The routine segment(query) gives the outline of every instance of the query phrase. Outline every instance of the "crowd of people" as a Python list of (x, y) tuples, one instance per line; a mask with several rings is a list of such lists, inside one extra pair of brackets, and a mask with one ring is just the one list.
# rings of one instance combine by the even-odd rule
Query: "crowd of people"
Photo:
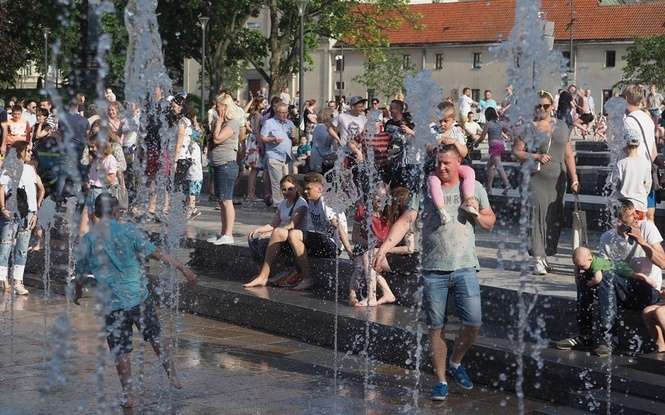
[[(107, 317), (109, 347), (118, 353), (118, 373), (126, 386), (132, 326), (145, 311), (150, 315), (143, 334), (159, 354), (159, 327), (145, 287), (140, 258), (151, 255), (179, 269), (191, 283), (197, 277), (181, 264), (156, 250), (134, 225), (121, 223), (120, 217), (142, 222), (165, 221), (172, 209), (181, 207), (184, 217), (192, 221), (202, 213), (197, 207), (203, 188), (220, 210), (220, 232), (207, 240), (214, 245), (233, 245), (239, 175), (247, 175), (246, 199), (274, 208), (272, 223), (257, 228), (248, 234), (249, 246), (260, 265), (259, 273), (244, 285), (249, 288), (270, 284), (306, 291), (316, 285), (310, 258), (336, 258), (343, 249), (354, 262), (347, 302), (354, 306), (375, 306), (397, 301), (386, 277), (390, 269), (386, 256), (415, 254), (417, 237), (422, 239), (421, 253), (424, 312), (429, 328), (434, 368), (439, 381), (432, 393), (432, 399), (446, 399), (448, 375), (467, 390), (474, 386), (461, 361), (478, 334), (482, 315), (474, 228), (492, 229), (496, 220), (488, 198), (498, 173), (505, 195), (513, 188), (502, 163), (510, 154), (530, 172), (522, 175), (528, 195), (529, 245), (534, 275), (546, 275), (550, 268), (547, 258), (556, 254), (564, 215), (564, 194), (580, 190), (571, 138), (574, 130), (603, 139), (606, 126), (602, 113), (598, 118), (590, 91), (571, 86), (554, 94), (540, 90), (532, 121), (513, 113), (515, 98), (509, 86), (500, 103), (488, 89), (476, 103), (466, 87), (458, 99), (447, 98), (437, 106), (439, 116), (427, 126), (433, 137), (425, 146), (416, 135), (416, 126), (405, 99), (396, 98), (383, 107), (379, 99), (356, 96), (328, 102), (319, 110), (316, 100), (307, 100), (301, 117), (286, 89), (272, 98), (255, 93), (247, 103), (241, 103), (228, 91), (220, 90), (203, 121), (184, 92), (168, 96), (158, 86), (143, 103), (119, 102), (111, 89), (105, 90), (102, 112), (79, 93), (58, 110), (50, 99), (11, 99), (0, 107), (2, 171), (0, 178), (0, 284), (20, 296), (29, 293), (22, 283), (28, 250), (42, 250), (42, 234), (36, 214), (46, 195), (59, 202), (74, 195), (80, 212), (77, 273), (92, 276), (111, 290), (113, 303)], [(625, 155), (616, 162), (617, 226), (603, 234), (599, 251), (579, 246), (573, 256), (577, 284), (579, 336), (556, 342), (561, 349), (588, 347), (601, 356), (612, 352), (609, 335), (618, 307), (641, 311), (660, 352), (665, 352), (665, 306), (659, 303), (665, 255), (659, 230), (654, 224), (657, 184), (652, 173), (664, 130), (663, 97), (652, 88), (629, 84), (621, 94), (627, 104), (623, 142)], [(457, 313), (464, 325), (447, 364), (444, 331), (448, 295), (454, 296)], [(478, 183), (469, 155), (486, 140), (488, 144), (486, 183)], [(326, 189), (334, 185), (350, 199), (350, 209), (340, 209), (337, 201), (327, 200)], [(296, 268), (286, 274), (273, 273), (279, 258), (293, 258)], [(167, 373), (179, 386), (172, 363), (164, 362)], [(597, 322), (590, 310), (595, 303), (602, 309)]]

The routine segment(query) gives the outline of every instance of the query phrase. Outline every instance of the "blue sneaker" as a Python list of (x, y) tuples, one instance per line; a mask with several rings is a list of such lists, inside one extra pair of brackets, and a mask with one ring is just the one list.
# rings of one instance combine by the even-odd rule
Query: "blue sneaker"
[(457, 369), (448, 368), (447, 372), (450, 377), (452, 377), (459, 386), (466, 390), (471, 390), (474, 386), (470, 378), (463, 365), (459, 365)]
[(446, 399), (448, 395), (448, 386), (449, 385), (441, 383), (437, 383), (432, 390), (431, 399), (437, 401), (442, 401)]

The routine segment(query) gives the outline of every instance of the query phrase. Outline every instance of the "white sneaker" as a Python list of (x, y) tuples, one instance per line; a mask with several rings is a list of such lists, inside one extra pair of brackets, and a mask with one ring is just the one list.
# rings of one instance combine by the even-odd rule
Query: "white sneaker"
[(22, 282), (15, 282), (14, 289), (16, 295), (28, 295), (29, 293), (29, 291), (24, 287)]
[(542, 259), (538, 258), (537, 258), (535, 262), (534, 269), (534, 274), (537, 275), (547, 275), (547, 270), (545, 265)]
[(217, 245), (233, 245), (234, 243), (234, 238), (231, 236), (227, 235), (223, 235), (212, 244)]
[(220, 237), (216, 235), (212, 235), (214, 236), (209, 237), (206, 241), (213, 244), (217, 242)]

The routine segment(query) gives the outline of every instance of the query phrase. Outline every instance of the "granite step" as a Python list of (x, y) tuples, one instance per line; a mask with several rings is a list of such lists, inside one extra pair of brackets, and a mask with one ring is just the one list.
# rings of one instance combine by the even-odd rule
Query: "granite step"
[(573, 394), (571, 397), (571, 406), (592, 413), (598, 413), (603, 414), (608, 413), (613, 413), (627, 415), (660, 415), (665, 414), (665, 402), (658, 401), (642, 397), (613, 392), (608, 399), (607, 390), (603, 389), (597, 389), (584, 394)]

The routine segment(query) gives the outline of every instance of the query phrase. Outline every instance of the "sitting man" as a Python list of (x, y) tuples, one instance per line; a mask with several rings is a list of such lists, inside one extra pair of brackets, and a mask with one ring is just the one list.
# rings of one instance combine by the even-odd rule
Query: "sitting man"
[[(617, 216), (618, 220), (616, 228), (607, 231), (601, 235), (599, 251), (600, 255), (612, 261), (626, 261), (637, 274), (644, 274), (646, 278), (626, 278), (619, 276), (613, 271), (604, 271), (601, 277), (589, 280), (576, 267), (577, 301), (577, 319), (579, 336), (562, 340), (556, 343), (554, 347), (563, 350), (582, 348), (592, 348), (595, 355), (604, 357), (611, 353), (611, 330), (616, 320), (617, 308), (640, 311), (658, 301), (662, 280), (662, 269), (665, 265), (665, 253), (661, 245), (663, 239), (653, 222), (646, 220), (638, 221), (635, 217), (635, 207), (631, 201), (623, 199)], [(594, 337), (593, 304), (597, 297), (599, 312), (598, 333)]]
[(331, 258), (336, 257), (339, 249), (336, 236), (338, 236), (344, 248), (352, 259), (353, 251), (348, 237), (347, 222), (344, 212), (337, 212), (325, 203), (323, 196), (324, 184), (324, 177), (319, 173), (312, 172), (304, 175), (304, 193), (308, 201), (308, 211), (306, 219), (306, 230), (293, 229), (289, 231), (288, 240), (293, 250), (297, 265), (301, 273), (301, 280), (294, 289), (303, 290), (312, 288), (313, 284), (308, 256)]

